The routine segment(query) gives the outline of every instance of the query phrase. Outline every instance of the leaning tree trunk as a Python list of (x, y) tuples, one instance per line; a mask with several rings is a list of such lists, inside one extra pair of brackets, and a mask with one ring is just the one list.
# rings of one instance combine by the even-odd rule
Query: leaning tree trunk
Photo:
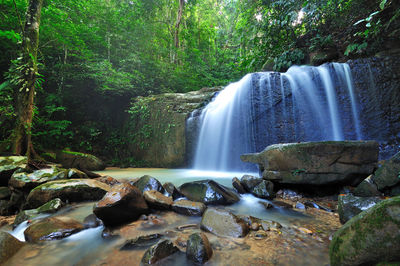
[(29, 160), (33, 152), (33, 146), (31, 140), (31, 135), (33, 115), (35, 90), (35, 85), (38, 73), (37, 61), (37, 57), (39, 38), (39, 31), (41, 11), (43, 0), (30, 0), (27, 11), (23, 35), (22, 52), (22, 56), (18, 64), (17, 69), (19, 77), (19, 85), (16, 89), (17, 101), (16, 105), (17, 117), (16, 125), (13, 134), (13, 151), (15, 154), (26, 155)]

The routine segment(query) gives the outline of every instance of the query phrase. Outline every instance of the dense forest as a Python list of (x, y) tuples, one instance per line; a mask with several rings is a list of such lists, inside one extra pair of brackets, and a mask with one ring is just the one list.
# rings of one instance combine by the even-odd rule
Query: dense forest
[[(140, 109), (134, 98), (168, 92), (186, 92), (208, 87), (225, 85), (246, 73), (263, 70), (284, 71), (293, 64), (320, 64), (330, 60), (343, 61), (353, 58), (373, 55), (383, 50), (399, 47), (400, 25), (400, 2), (393, 0), (220, 0), (110, 0), (105, 1), (51, 0), (38, 1), (18, 0), (0, 0), (0, 152), (27, 152), (13, 149), (16, 136), (22, 94), (26, 94), (24, 72), (29, 70), (35, 81), (30, 98), (34, 98), (33, 121), (21, 126), (32, 138), (35, 154), (67, 148), (75, 151), (92, 152), (99, 155), (113, 164), (135, 166), (135, 159), (127, 158), (123, 151), (132, 139), (131, 124)], [(35, 53), (26, 50), (27, 27), (29, 16), (28, 2), (41, 2), (39, 42)]]

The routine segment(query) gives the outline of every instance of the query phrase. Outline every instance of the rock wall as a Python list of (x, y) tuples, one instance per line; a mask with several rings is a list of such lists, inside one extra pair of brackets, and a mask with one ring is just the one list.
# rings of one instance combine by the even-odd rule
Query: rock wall
[[(143, 161), (147, 166), (171, 168), (185, 166), (187, 163), (186, 157), (187, 141), (185, 128), (186, 120), (193, 110), (200, 108), (206, 104), (220, 88), (205, 88), (198, 91), (183, 93), (169, 93), (141, 98), (146, 102), (149, 111), (149, 115), (140, 118), (136, 121), (130, 121), (135, 124), (131, 133), (134, 138), (129, 148), (134, 158)], [(136, 134), (141, 130), (143, 134)], [(192, 138), (187, 139), (192, 140)]]
[[(171, 93), (153, 96), (149, 102), (150, 117), (136, 123), (135, 128), (139, 129), (147, 124), (151, 129), (151, 134), (131, 145), (130, 150), (135, 158), (147, 161), (147, 166), (158, 167), (179, 167), (190, 166), (195, 151), (200, 125), (199, 117), (202, 109), (221, 88), (213, 89), (203, 89), (197, 92), (181, 93)], [(377, 140), (380, 144), (380, 159), (387, 159), (400, 149), (400, 52), (377, 55), (377, 57), (357, 59), (348, 61), (353, 76), (354, 92), (357, 104), (363, 140)], [(283, 81), (284, 89), (279, 89), (282, 84), (280, 73), (270, 73), (273, 91), (265, 94), (260, 94), (260, 73), (253, 73), (253, 90), (252, 95), (253, 121), (255, 125), (255, 152), (261, 151), (267, 146), (271, 144), (315, 140), (324, 140), (317, 136), (310, 135), (319, 130), (304, 131), (301, 127), (305, 125), (306, 121), (300, 121), (291, 113), (294, 108), (292, 94), (287, 79)], [(348, 99), (348, 91), (339, 85), (335, 85), (340, 114), (347, 141), (356, 139), (354, 127), (351, 116), (351, 104)], [(274, 120), (271, 124), (271, 110), (274, 114)], [(272, 102), (272, 107), (266, 106), (265, 102)], [(336, 75), (332, 79), (339, 79)], [(271, 101), (265, 97), (272, 97)], [(189, 119), (190, 123), (185, 122)], [(307, 118), (306, 114), (302, 116)]]

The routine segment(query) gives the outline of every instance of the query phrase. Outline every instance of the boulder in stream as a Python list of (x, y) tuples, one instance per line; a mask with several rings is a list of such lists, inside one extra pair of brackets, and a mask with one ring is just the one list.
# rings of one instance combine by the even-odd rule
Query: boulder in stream
[(24, 233), (25, 239), (29, 242), (34, 242), (50, 240), (55, 240), (64, 238), (80, 231), (84, 229), (84, 226), (79, 222), (71, 218), (67, 217), (49, 217), (34, 223), (27, 228)]
[(51, 199), (58, 198), (65, 202), (75, 202), (90, 201), (99, 200), (110, 190), (110, 186), (101, 182), (95, 180), (89, 179), (69, 179), (67, 180), (63, 180), (51, 181), (43, 184), (33, 189), (28, 195), (26, 203), (24, 207), (25, 209), (32, 208), (36, 208), (51, 200)]
[(179, 249), (175, 246), (173, 244), (170, 240), (161, 240), (161, 241), (154, 245), (149, 248), (145, 253), (141, 261), (143, 265), (149, 265), (154, 264), (167, 257), (174, 254), (174, 253), (179, 252)]
[(332, 266), (341, 265), (375, 265), (381, 263), (400, 262), (400, 197), (395, 197), (380, 202), (367, 210), (362, 212), (350, 220), (334, 234), (330, 247), (330, 262)]
[(14, 221), (13, 226), (14, 228), (20, 224), (21, 223), (27, 220), (30, 220), (42, 214), (49, 214), (54, 213), (60, 209), (64, 206), (64, 203), (58, 198), (56, 198), (35, 209), (25, 210), (21, 210), (23, 211), (19, 212)]
[(263, 180), (259, 183), (259, 184), (252, 188), (251, 193), (255, 196), (259, 198), (268, 199), (272, 199), (275, 195), (274, 191), (273, 190), (274, 186), (272, 182), (271, 181)]
[(211, 246), (207, 237), (204, 233), (200, 232), (202, 233), (195, 233), (189, 236), (186, 246), (186, 255), (188, 259), (194, 262), (199, 264), (203, 264), (211, 258), (213, 253)]
[(175, 185), (170, 182), (167, 182), (163, 184), (163, 187), (168, 196), (170, 196), (175, 200), (179, 198), (184, 197), (175, 186)]
[(18, 250), (24, 246), (24, 242), (22, 242), (17, 239), (10, 234), (6, 232), (0, 231), (0, 266), (4, 263), (16, 253), (18, 252)]
[(245, 221), (239, 217), (226, 210), (213, 208), (207, 208), (203, 215), (200, 226), (204, 230), (210, 232), (218, 236), (238, 237), (242, 237), (246, 236), (249, 231), (249, 227)]
[(177, 213), (190, 216), (201, 216), (204, 212), (206, 208), (206, 206), (204, 203), (191, 201), (182, 199), (173, 202), (172, 206), (172, 210), (176, 212)]
[(269, 146), (260, 153), (246, 154), (241, 156), (242, 161), (259, 164), (264, 179), (279, 183), (288, 184), (324, 185), (339, 184), (347, 184), (355, 186), (372, 173), (377, 164), (379, 150), (377, 141), (324, 141), (322, 142), (311, 142), (297, 143), (277, 144)]
[(116, 185), (111, 188), (111, 189), (94, 207), (93, 211), (96, 216), (101, 219), (106, 226), (112, 225), (118, 225), (138, 219), (140, 215), (144, 214), (148, 212), (148, 206), (141, 192), (137, 188), (133, 186), (128, 183)]
[(364, 197), (369, 197), (380, 196), (383, 194), (379, 191), (378, 190), (376, 185), (373, 181), (373, 176), (371, 175), (360, 183), (354, 190), (353, 193), (355, 196)]
[(239, 195), (231, 189), (224, 186), (212, 180), (200, 180), (202, 181), (197, 181), (185, 183), (179, 187), (179, 191), (187, 198), (190, 200), (198, 202), (202, 202), (207, 205), (210, 204), (214, 204), (227, 205), (235, 203), (239, 201), (240, 199)]
[(162, 185), (157, 179), (153, 177), (148, 175), (144, 175), (132, 184), (132, 185), (136, 186), (143, 194), (144, 191), (153, 190), (160, 191), (158, 192), (164, 193), (164, 189)]
[(245, 194), (246, 192), (245, 188), (242, 185), (240, 181), (237, 177), (234, 177), (232, 180), (232, 185), (236, 191), (240, 194)]
[(148, 190), (150, 191), (145, 191), (143, 194), (144, 198), (150, 207), (153, 208), (157, 209), (166, 210), (170, 209), (173, 202), (172, 197), (168, 197), (157, 191), (153, 190)]

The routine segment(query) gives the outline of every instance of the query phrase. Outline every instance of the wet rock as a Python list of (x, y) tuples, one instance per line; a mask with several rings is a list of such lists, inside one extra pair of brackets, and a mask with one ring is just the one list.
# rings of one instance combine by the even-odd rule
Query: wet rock
[(255, 196), (259, 198), (268, 199), (272, 199), (275, 195), (273, 188), (274, 187), (272, 182), (264, 180), (263, 180), (251, 190), (251, 193)]
[(98, 177), (94, 179), (100, 182), (104, 183), (110, 186), (113, 186), (117, 184), (120, 184), (120, 182), (114, 178), (110, 176), (100, 176), (102, 177)]
[(175, 200), (179, 198), (184, 197), (178, 190), (175, 186), (175, 185), (169, 182), (165, 182), (163, 186), (164, 190), (167, 192), (168, 196), (170, 196)]
[(282, 225), (280, 223), (270, 220), (262, 220), (261, 223), (261, 227), (266, 231), (270, 231), (272, 227), (274, 229), (278, 229), (282, 228)]
[(219, 236), (238, 237), (243, 237), (247, 235), (249, 229), (245, 221), (237, 216), (225, 210), (212, 208), (207, 208), (203, 215), (200, 226), (204, 230), (212, 233)]
[(99, 220), (95, 214), (91, 214), (84, 218), (83, 224), (85, 229), (90, 228), (95, 228), (104, 224), (103, 223), (100, 219)]
[(216, 204), (227, 205), (232, 204), (237, 202), (241, 199), (238, 194), (232, 190), (212, 180), (202, 180), (200, 181), (196, 181), (183, 184), (179, 188), (180, 192), (187, 198), (192, 201), (201, 202), (205, 203), (206, 205), (211, 204)]
[(379, 168), (375, 173), (373, 177), (373, 181), (377, 186), (378, 190), (382, 190), (389, 187), (392, 187), (400, 183), (399, 172), (400, 174), (400, 152), (396, 154), (390, 159), (384, 163), (384, 165)]
[(232, 185), (237, 192), (241, 194), (245, 194), (246, 192), (246, 191), (240, 182), (240, 180), (236, 177), (235, 176), (232, 180)]
[(110, 186), (95, 180), (89, 179), (71, 179), (67, 180), (61, 180), (48, 182), (37, 187), (30, 192), (27, 198), (26, 206), (25, 204), (24, 209), (35, 208), (55, 198), (59, 198), (65, 202), (75, 202), (90, 201), (99, 200), (110, 190)]
[(71, 218), (67, 217), (49, 217), (51, 218), (46, 218), (30, 225), (24, 232), (25, 238), (28, 242), (36, 242), (41, 241), (61, 239), (65, 237), (69, 236), (80, 231), (84, 229), (83, 225), (79, 222)]
[(382, 201), (379, 197), (358, 197), (354, 196), (351, 194), (344, 195), (340, 194), (338, 198), (338, 210), (339, 216), (341, 223), (345, 223), (353, 217), (362, 212), (370, 208), (379, 202)]
[(144, 198), (148, 204), (150, 206), (149, 207), (162, 210), (166, 210), (170, 209), (173, 202), (172, 198), (170, 197), (168, 197), (157, 191), (153, 190), (148, 190), (150, 191), (145, 191), (143, 194)]
[(241, 157), (242, 161), (247, 162), (258, 163), (263, 172), (263, 178), (269, 180), (279, 183), (288, 184), (305, 184), (318, 185), (343, 184), (356, 185), (372, 173), (377, 163), (379, 150), (377, 141), (325, 141), (323, 142), (309, 142), (299, 143), (277, 144), (269, 146), (263, 151), (259, 153), (243, 155)]
[(176, 212), (177, 213), (190, 216), (201, 216), (204, 212), (206, 208), (206, 206), (204, 203), (191, 201), (182, 199), (181, 200), (177, 200), (173, 202), (172, 206), (172, 210)]
[(24, 169), (26, 166), (27, 161), (27, 157), (23, 156), (9, 156), (5, 157), (0, 157), (0, 186), (7, 186), (10, 178), (15, 171), (20, 169)]
[(303, 195), (293, 190), (289, 189), (280, 189), (276, 194), (276, 196), (280, 197), (284, 199), (297, 200), (303, 198)]
[(303, 203), (299, 202), (296, 202), (295, 208), (298, 209), (300, 209), (305, 210), (306, 208), (306, 207)]
[(10, 234), (9, 233), (0, 231), (0, 266), (4, 263), (15, 254), (19, 251), (18, 250), (24, 246), (24, 243), (20, 241), (14, 237)]
[(382, 193), (378, 191), (376, 184), (374, 183), (372, 179), (372, 175), (371, 175), (360, 183), (354, 190), (353, 193), (356, 196), (363, 197), (367, 197), (380, 196)]
[(62, 151), (58, 151), (56, 154), (56, 158), (57, 162), (61, 163), (64, 168), (76, 168), (81, 170), (96, 171), (104, 170), (106, 166), (104, 162), (95, 156), (94, 155), (64, 150)]
[(120, 249), (121, 250), (131, 250), (136, 248), (140, 248), (147, 247), (151, 246), (157, 243), (163, 236), (162, 234), (152, 234), (148, 235), (145, 235), (137, 237), (133, 239), (126, 240), (125, 242)]
[(195, 233), (191, 235), (190, 235), (187, 241), (186, 247), (187, 247), (186, 251), (186, 255), (188, 259), (195, 262), (196, 263), (202, 264), (209, 260), (212, 256), (213, 252), (210, 244), (207, 237), (204, 233)]
[(163, 240), (158, 243), (150, 247), (145, 253), (141, 261), (144, 265), (147, 265), (154, 264), (159, 261), (179, 251), (179, 249), (175, 246), (173, 244), (170, 240)]
[(7, 199), (9, 199), (11, 195), (11, 192), (9, 188), (7, 187), (0, 187), (0, 200)]
[(155, 178), (148, 175), (145, 175), (143, 176), (132, 185), (136, 186), (143, 194), (144, 191), (153, 190), (160, 191), (158, 192), (164, 193), (164, 189), (161, 183)]
[(11, 215), (16, 213), (21, 210), (26, 200), (26, 194), (19, 190), (13, 190), (11, 194), (10, 200), (8, 202), (6, 208), (8, 213), (5, 214), (7, 215)]
[(240, 182), (241, 184), (247, 192), (252, 192), (253, 188), (255, 187), (262, 182), (263, 179), (261, 178), (250, 175), (245, 175), (241, 178)]
[(49, 214), (54, 213), (60, 209), (64, 206), (64, 203), (58, 198), (56, 198), (35, 209), (25, 210), (19, 212), (14, 221), (13, 226), (14, 228), (24, 221), (33, 219), (41, 214)]
[(381, 262), (396, 262), (400, 261), (400, 197), (395, 197), (379, 202), (374, 206), (354, 217), (350, 220), (334, 234), (329, 250), (330, 256), (330, 262), (332, 266), (341, 265), (375, 265)]
[(140, 215), (144, 214), (148, 212), (148, 207), (143, 197), (141, 192), (135, 187), (127, 183), (113, 186), (110, 191), (105, 194), (103, 198), (95, 205), (93, 211), (96, 216), (101, 219), (106, 226), (118, 225), (138, 219)]

